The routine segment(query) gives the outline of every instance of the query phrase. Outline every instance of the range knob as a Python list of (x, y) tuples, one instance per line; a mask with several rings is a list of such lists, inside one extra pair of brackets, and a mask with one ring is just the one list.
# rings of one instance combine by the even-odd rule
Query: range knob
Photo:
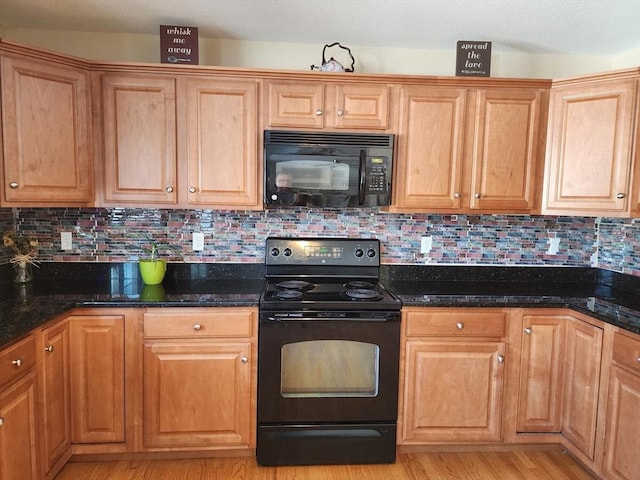
[(292, 255), (292, 251), (289, 247), (285, 248), (283, 252), (284, 256), (288, 257)]
[(355, 252), (355, 256), (359, 258), (363, 257), (364, 253), (364, 251), (360, 248), (356, 248)]
[(281, 253), (277, 247), (273, 247), (270, 252), (271, 256), (276, 257)]
[(373, 249), (371, 248), (367, 250), (367, 256), (370, 258), (374, 258), (376, 255), (376, 251)]

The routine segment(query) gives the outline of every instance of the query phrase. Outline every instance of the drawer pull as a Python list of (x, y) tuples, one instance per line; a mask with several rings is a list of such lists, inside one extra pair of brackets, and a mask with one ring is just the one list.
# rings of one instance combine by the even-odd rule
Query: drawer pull
[(248, 362), (248, 358), (246, 356), (242, 356), (241, 359), (241, 363), (246, 364)]
[(18, 359), (12, 361), (12, 364), (18, 368), (22, 366), (23, 361), (22, 358), (18, 358)]
[(531, 327), (526, 327), (524, 330), (525, 333), (529, 335), (530, 333), (531, 335), (532, 331)]
[(504, 363), (505, 359), (506, 358), (502, 355), (498, 355), (497, 358), (498, 363)]
[(11, 182), (9, 185), (11, 189), (17, 189), (19, 185), (17, 182)]
[(464, 326), (465, 325), (461, 322), (457, 322), (456, 325), (456, 326), (458, 330), (463, 330)]
[(321, 116), (323, 113), (323, 111), (319, 109), (315, 111), (315, 115), (317, 116)]
[(45, 352), (46, 352), (50, 353), (54, 351), (54, 347), (53, 345), (49, 345), (44, 348)]
[(624, 199), (626, 195), (624, 194), (626, 193), (617, 193), (616, 198), (619, 199)]
[(193, 327), (194, 330), (196, 331), (200, 331), (202, 327), (201, 326), (200, 324), (195, 324)]

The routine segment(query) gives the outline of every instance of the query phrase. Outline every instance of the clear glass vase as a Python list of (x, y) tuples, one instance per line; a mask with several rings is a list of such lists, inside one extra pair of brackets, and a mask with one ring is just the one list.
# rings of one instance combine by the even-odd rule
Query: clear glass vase
[(16, 262), (14, 265), (14, 282), (17, 284), (23, 284), (30, 283), (33, 278), (32, 268), (32, 264), (28, 262)]

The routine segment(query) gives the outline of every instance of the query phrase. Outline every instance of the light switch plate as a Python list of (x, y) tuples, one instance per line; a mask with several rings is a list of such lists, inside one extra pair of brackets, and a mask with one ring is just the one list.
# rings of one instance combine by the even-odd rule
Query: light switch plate
[(195, 232), (193, 233), (192, 242), (192, 247), (193, 251), (203, 251), (204, 249), (204, 234), (200, 232)]
[(432, 237), (430, 236), (425, 236), (421, 237), (421, 242), (420, 253), (425, 254), (429, 253), (431, 251), (432, 247)]
[(72, 238), (72, 232), (61, 232), (60, 236), (61, 244), (61, 249), (64, 250), (71, 250), (73, 249)]

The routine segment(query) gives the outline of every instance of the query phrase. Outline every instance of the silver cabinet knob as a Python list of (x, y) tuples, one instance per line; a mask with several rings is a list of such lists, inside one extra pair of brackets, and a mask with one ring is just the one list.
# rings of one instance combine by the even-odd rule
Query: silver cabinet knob
[(498, 355), (497, 358), (498, 363), (504, 363), (505, 359), (506, 358), (502, 355)]
[(530, 334), (532, 333), (532, 329), (530, 327), (526, 327), (524, 330), (524, 331), (526, 334)]
[(54, 351), (54, 347), (53, 345), (49, 345), (44, 348), (44, 351), (50, 353)]
[(241, 360), (241, 363), (246, 364), (248, 362), (248, 358), (246, 356), (242, 356), (240, 360)]
[(194, 193), (196, 192), (196, 188), (194, 187), (190, 187), (189, 190), (190, 193)]
[(462, 322), (458, 322), (457, 324), (456, 322), (456, 326), (458, 330), (462, 330), (464, 328), (464, 324)]
[(337, 111), (337, 115), (341, 117), (344, 116), (345, 113), (344, 110), (340, 109)]
[(200, 331), (202, 327), (201, 326), (200, 324), (195, 324), (193, 327), (194, 330), (196, 331)]
[(315, 111), (316, 116), (319, 116), (323, 115), (323, 111), (319, 109)]
[(22, 366), (23, 360), (20, 358), (19, 358), (12, 361), (12, 364), (18, 368)]
[(638, 357), (637, 360), (640, 364), (640, 357)]
[(0, 426), (4, 425), (4, 417), (0, 417)]
[(461, 193), (459, 192), (455, 192), (453, 196), (455, 197), (453, 198), (459, 198), (461, 197)]
[(619, 193), (616, 195), (617, 199), (624, 199), (625, 197), (625, 193)]
[(476, 193), (475, 192), (474, 197), (477, 199), (481, 198), (481, 194), (480, 193)]
[(17, 182), (10, 182), (9, 186), (13, 189), (17, 189), (19, 185), (18, 184)]
[(172, 186), (168, 186), (166, 189), (166, 192), (171, 193), (175, 190), (173, 188)]

